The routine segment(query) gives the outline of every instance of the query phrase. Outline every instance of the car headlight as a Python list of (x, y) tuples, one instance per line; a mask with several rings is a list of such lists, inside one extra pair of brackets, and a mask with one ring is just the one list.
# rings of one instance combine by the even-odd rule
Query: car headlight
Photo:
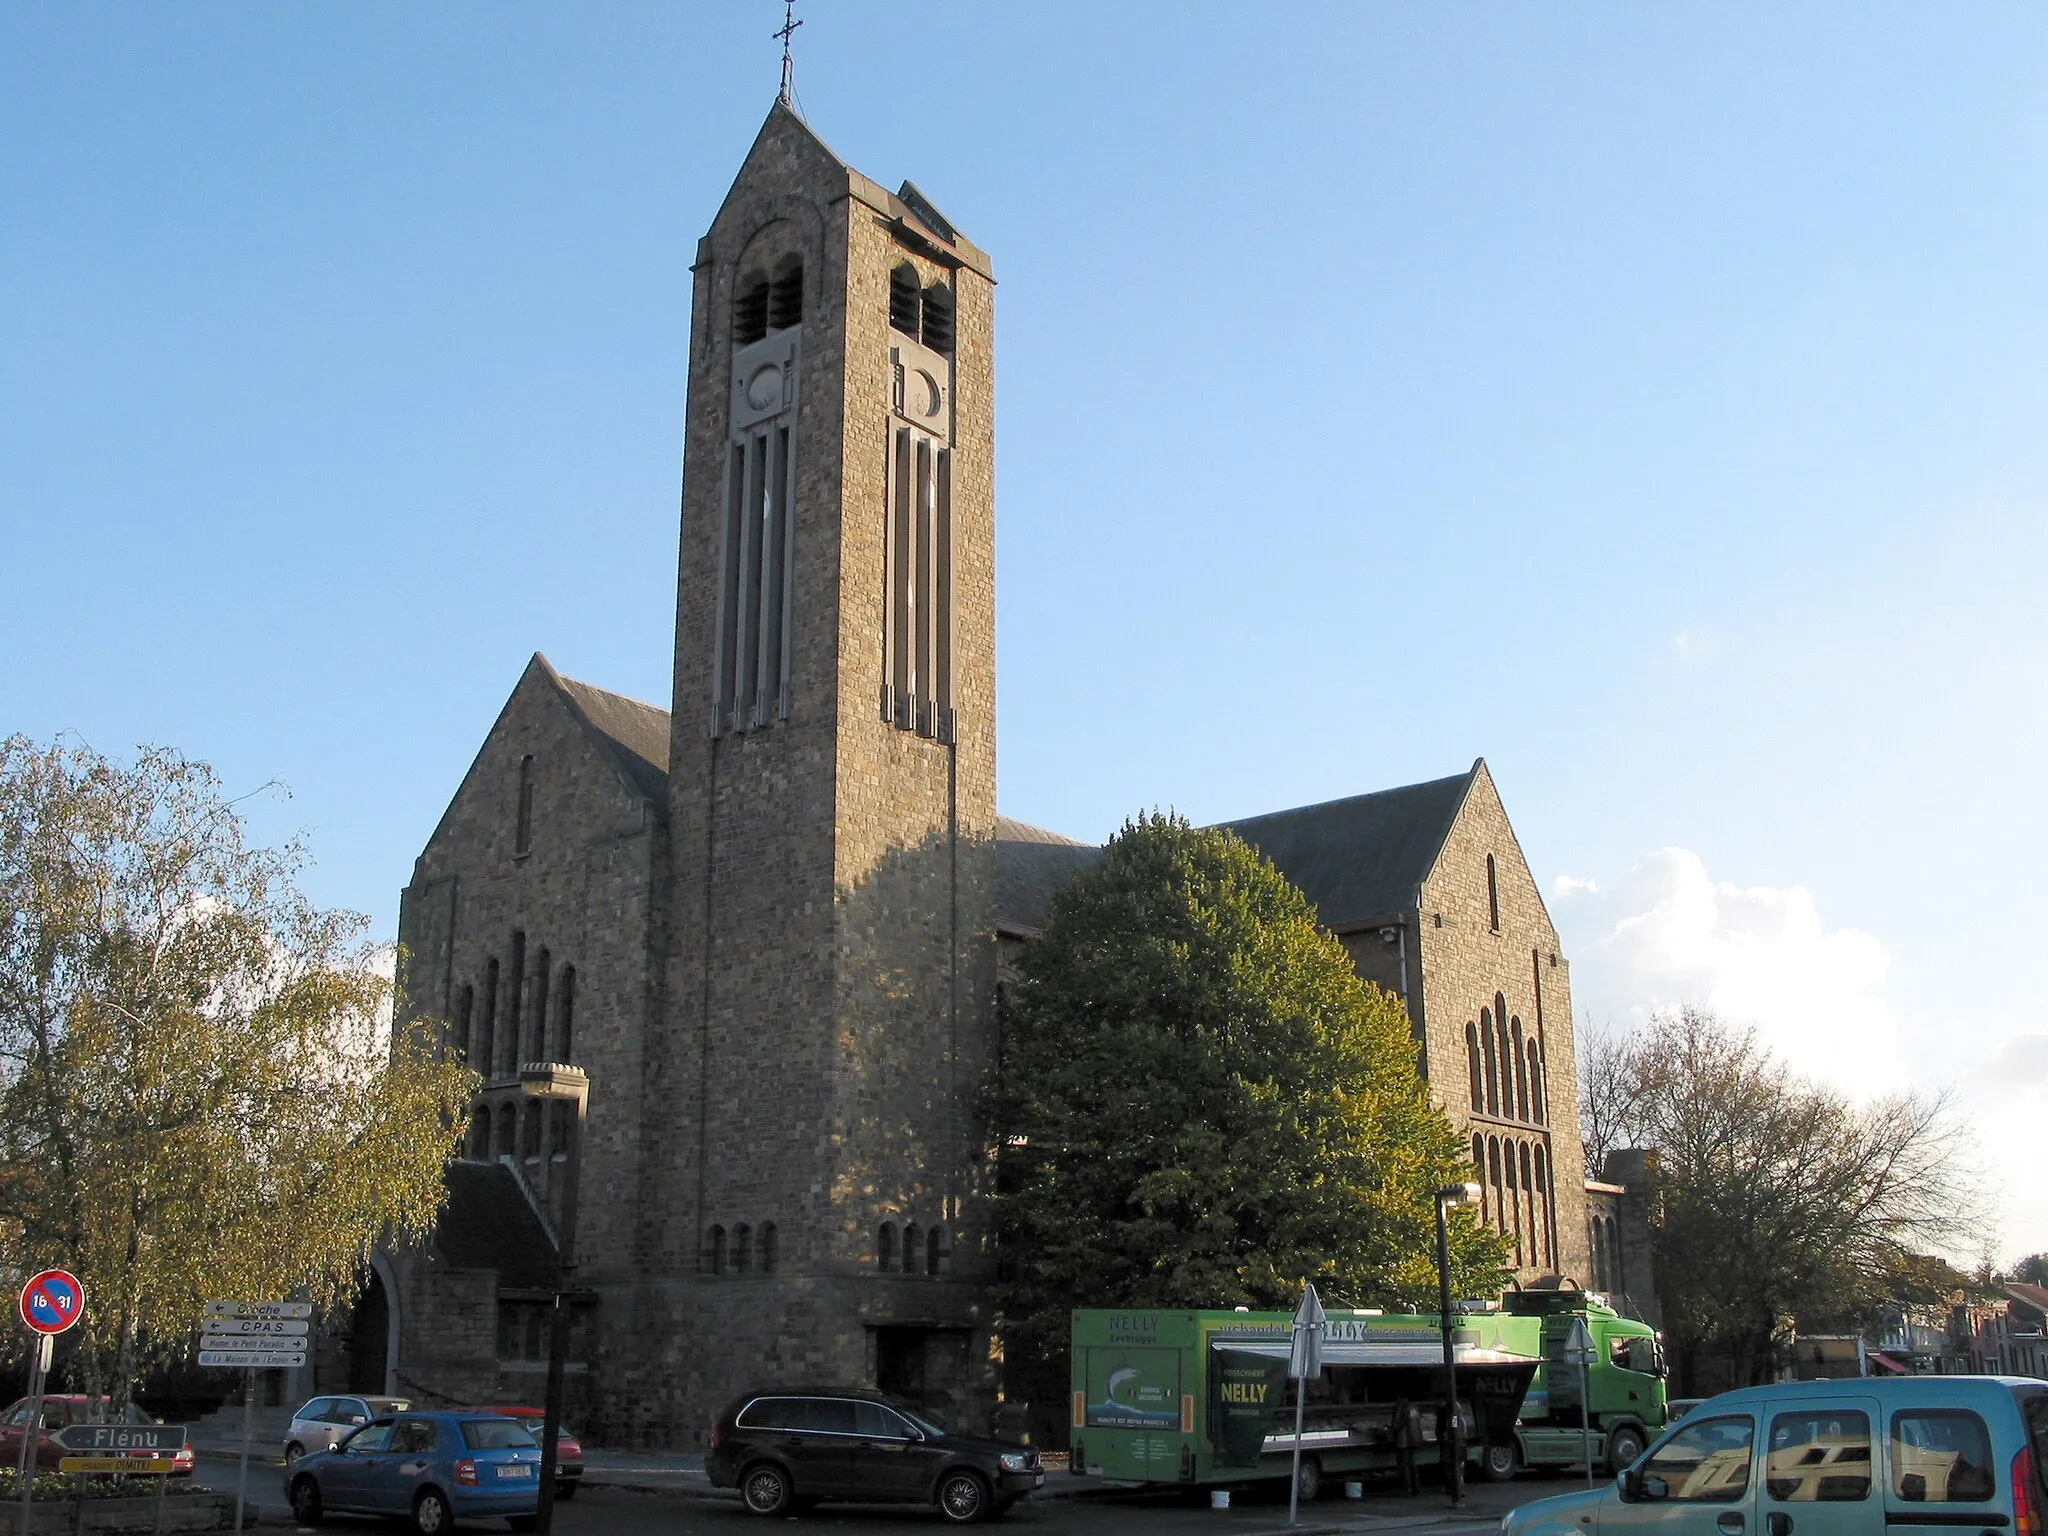
[(999, 1460), (1001, 1468), (1006, 1471), (1021, 1472), (1028, 1470), (1029, 1464), (1028, 1453), (1022, 1452), (1001, 1453)]

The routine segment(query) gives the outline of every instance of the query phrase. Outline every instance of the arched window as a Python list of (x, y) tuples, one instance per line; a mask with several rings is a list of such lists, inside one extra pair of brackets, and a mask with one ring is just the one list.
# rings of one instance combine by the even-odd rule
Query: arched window
[(553, 1059), (566, 1064), (573, 1061), (573, 1042), (576, 969), (573, 965), (565, 965), (562, 969), (557, 986), (556, 1013), (556, 1054)]
[(1513, 1059), (1509, 1036), (1509, 1017), (1504, 997), (1497, 993), (1494, 1002), (1494, 1019), (1496, 1027), (1495, 1045), (1498, 1054), (1501, 1088), (1501, 1113), (1504, 1118), (1514, 1118), (1516, 1113)]
[(1538, 1047), (1531, 1041), (1526, 1044), (1526, 1055), (1530, 1080), (1532, 1113), (1535, 1123), (1547, 1124), (1547, 1108)]
[(905, 1223), (903, 1231), (903, 1258), (902, 1269), (905, 1274), (917, 1274), (922, 1262), (921, 1229), (917, 1223)]
[(533, 984), (533, 1061), (547, 1061), (552, 1059), (548, 1053), (549, 1042), (547, 1028), (549, 1009), (552, 964), (550, 950), (544, 946), (539, 949)]
[(515, 836), (515, 855), (522, 855), (530, 852), (533, 799), (533, 758), (530, 754), (522, 757), (518, 771)]
[(1483, 1044), (1486, 1097), (1485, 1109), (1488, 1114), (1497, 1116), (1500, 1112), (1499, 1099), (1498, 1063), (1493, 1016), (1488, 1010), (1482, 1009), (1480, 1015), (1480, 1033)]
[(758, 1241), (761, 1273), (766, 1274), (775, 1274), (779, 1258), (777, 1225), (772, 1221), (761, 1224)]
[(1472, 1139), (1472, 1159), (1474, 1180), (1480, 1184), (1482, 1190), (1479, 1220), (1483, 1223), (1489, 1219), (1485, 1205), (1486, 1160), (1483, 1136), (1475, 1134)]
[(770, 332), (796, 327), (801, 324), (803, 303), (803, 265), (800, 257), (789, 255), (779, 263), (769, 288), (767, 327)]
[(547, 1105), (548, 1128), (548, 1152), (551, 1159), (567, 1157), (573, 1106), (569, 1101), (556, 1099), (541, 1101)]
[(1481, 1111), (1484, 1107), (1483, 1080), (1476, 1025), (1468, 1022), (1465, 1031), (1468, 1056), (1468, 1071), (1471, 1106), (1474, 1111)]
[(1498, 1137), (1489, 1137), (1487, 1146), (1488, 1160), (1488, 1170), (1487, 1183), (1492, 1195), (1495, 1228), (1505, 1233), (1507, 1229), (1503, 1193), (1503, 1181), (1500, 1143)]
[(891, 327), (913, 338), (919, 336), (920, 304), (920, 281), (915, 267), (906, 261), (892, 270), (890, 278), (889, 310)]
[(1522, 1200), (1516, 1165), (1516, 1144), (1511, 1140), (1503, 1142), (1504, 1186), (1509, 1216), (1508, 1230), (1513, 1242), (1513, 1263), (1518, 1268), (1524, 1263), (1524, 1230)]
[(1537, 1195), (1533, 1183), (1532, 1148), (1525, 1142), (1518, 1147), (1520, 1180), (1527, 1209), (1529, 1238), (1528, 1245), (1528, 1262), (1534, 1264), (1540, 1262), (1540, 1248)]
[(494, 1149), (497, 1156), (510, 1156), (516, 1153), (517, 1127), (517, 1106), (508, 1101), (500, 1106), (497, 1116), (497, 1126)]
[(897, 1259), (897, 1230), (893, 1223), (883, 1222), (878, 1230), (876, 1247), (877, 1267), (880, 1272), (889, 1273), (895, 1271)]
[(542, 1140), (542, 1113), (545, 1101), (532, 1099), (526, 1101), (523, 1107), (520, 1152), (525, 1158), (538, 1158), (541, 1152)]
[(754, 273), (742, 278), (735, 293), (733, 313), (733, 340), (735, 347), (742, 347), (764, 339), (768, 331), (769, 283), (766, 274)]
[(524, 930), (515, 930), (512, 936), (507, 1024), (504, 1033), (502, 1070), (509, 1074), (517, 1071), (520, 1051), (525, 1043), (522, 1038), (523, 996), (526, 979), (526, 936)]
[(1489, 920), (1491, 932), (1499, 933), (1501, 928), (1496, 859), (1490, 852), (1486, 857), (1486, 874), (1489, 909)]
[(1526, 1060), (1523, 1049), (1523, 1035), (1521, 1021), (1516, 1017), (1511, 1020), (1510, 1033), (1512, 1038), (1511, 1053), (1513, 1058), (1518, 1118), (1526, 1122), (1531, 1118), (1529, 1088)]
[(500, 970), (499, 961), (494, 956), (486, 962), (483, 989), (483, 1004), (480, 1024), (475, 1037), (469, 1064), (486, 1078), (493, 1076), (495, 1063), (493, 1058)]
[(468, 1155), (473, 1160), (481, 1161), (489, 1158), (490, 1118), (489, 1111), (480, 1106), (472, 1110), (468, 1143)]
[(471, 1044), (472, 1019), (474, 1000), (474, 988), (466, 983), (459, 994), (455, 1035), (455, 1048), (458, 1059), (468, 1061)]
[(928, 1276), (938, 1277), (949, 1268), (950, 1246), (944, 1227), (936, 1225), (929, 1229), (926, 1239), (925, 1272)]
[(723, 1225), (715, 1225), (710, 1229), (706, 1268), (711, 1275), (722, 1275), (726, 1272), (727, 1262), (727, 1232)]
[(740, 1224), (733, 1229), (732, 1240), (732, 1266), (735, 1273), (745, 1274), (749, 1271), (752, 1261), (753, 1234), (750, 1225)]
[(922, 314), (921, 339), (927, 347), (943, 354), (950, 354), (954, 344), (954, 304), (952, 292), (942, 284), (934, 284), (924, 290)]
[(1554, 1225), (1555, 1212), (1549, 1184), (1546, 1154), (1544, 1148), (1540, 1145), (1534, 1149), (1533, 1160), (1534, 1183), (1539, 1205), (1539, 1231), (1543, 1247), (1545, 1266), (1554, 1271), (1557, 1265)]

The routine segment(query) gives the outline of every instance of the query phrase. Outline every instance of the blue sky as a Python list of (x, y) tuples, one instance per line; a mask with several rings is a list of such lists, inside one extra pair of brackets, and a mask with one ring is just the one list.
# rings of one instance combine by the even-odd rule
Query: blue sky
[[(1680, 999), (1749, 1017), (1796, 1062), (1854, 1088), (1953, 1083), (1982, 1134), (2006, 1252), (2048, 1248), (2048, 1193), (2023, 1176), (2048, 1099), (2048, 1033), (2030, 960), (2043, 952), (2044, 557), (2048, 552), (2048, 10), (2027, 6), (815, 4), (798, 36), (800, 105), (840, 153), (885, 184), (913, 177), (998, 264), (1001, 794), (1007, 812), (1093, 838), (1154, 803), (1213, 820), (1449, 773), (1487, 756), (1572, 949), (1581, 1011), (1618, 1024)], [(690, 259), (775, 90), (777, 4), (452, 4), (13, 6), (0, 10), (0, 528), (12, 578), (0, 622), (0, 728), (182, 746), (243, 790), (278, 778), (293, 796), (254, 804), (264, 836), (307, 830), (317, 898), (364, 909), (389, 933), (410, 863), (532, 650), (574, 676), (666, 703)]]

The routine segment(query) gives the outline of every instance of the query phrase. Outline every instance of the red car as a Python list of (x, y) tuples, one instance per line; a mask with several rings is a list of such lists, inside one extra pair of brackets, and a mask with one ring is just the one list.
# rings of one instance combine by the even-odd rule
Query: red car
[[(88, 1413), (88, 1398), (83, 1394), (45, 1394), (41, 1400), (40, 1424), (37, 1432), (36, 1463), (40, 1470), (54, 1470), (62, 1456), (78, 1454), (57, 1446), (50, 1437), (51, 1431), (76, 1423), (105, 1421), (110, 1399), (99, 1397), (97, 1414)], [(0, 1418), (0, 1466), (19, 1467), (23, 1430), (30, 1412), (31, 1402), (26, 1397), (11, 1404)], [(176, 1464), (172, 1476), (191, 1476), (195, 1465), (191, 1448), (182, 1445), (171, 1457)], [(131, 1403), (128, 1407), (125, 1422), (132, 1424), (159, 1423)], [(150, 1452), (122, 1452), (117, 1454), (149, 1458)]]
[[(558, 1500), (572, 1499), (584, 1473), (583, 1450), (580, 1442), (566, 1426), (560, 1426), (557, 1433), (556, 1496)], [(544, 1430), (545, 1414), (543, 1409), (527, 1406), (483, 1405), (474, 1411), (512, 1418), (525, 1427), (538, 1443)]]

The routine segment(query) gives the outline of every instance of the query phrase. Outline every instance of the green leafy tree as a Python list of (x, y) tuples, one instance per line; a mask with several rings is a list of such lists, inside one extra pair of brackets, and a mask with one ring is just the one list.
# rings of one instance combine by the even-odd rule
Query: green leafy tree
[(89, 1296), (73, 1359), (87, 1391), (110, 1393), (118, 1413), (141, 1369), (189, 1347), (207, 1297), (306, 1297), (331, 1305), (347, 1301), (374, 1242), (422, 1235), (436, 1217), (474, 1075), (439, 1052), (434, 1026), (409, 1026), (390, 1037), (389, 984), (376, 970), (359, 915), (315, 909), (294, 884), (304, 853), (247, 847), (240, 819), (209, 768), (165, 749), (147, 749), (125, 767), (76, 744), (37, 745), (18, 735), (0, 744), (0, 1240), (16, 1268), (57, 1264), (79, 1273)]
[[(1359, 978), (1340, 942), (1318, 927), (1310, 903), (1257, 850), (1227, 831), (1195, 829), (1178, 816), (1152, 814), (1131, 822), (1061, 895), (1005, 997), (1003, 1068), (992, 1115), (1000, 1136), (997, 1204), (1004, 1277), (998, 1295), (1008, 1369), (1037, 1401), (1062, 1396), (1069, 1309), (1100, 1306), (1292, 1308), (1308, 1280), (1347, 1304), (1423, 1301), (1435, 1297), (1433, 1191), (1472, 1178), (1467, 1151), (1418, 1078), (1414, 1034), (1401, 1002)], [(1453, 1275), (1460, 1295), (1496, 1294), (1504, 1280), (1502, 1243), (1461, 1211), (1454, 1213)]]

